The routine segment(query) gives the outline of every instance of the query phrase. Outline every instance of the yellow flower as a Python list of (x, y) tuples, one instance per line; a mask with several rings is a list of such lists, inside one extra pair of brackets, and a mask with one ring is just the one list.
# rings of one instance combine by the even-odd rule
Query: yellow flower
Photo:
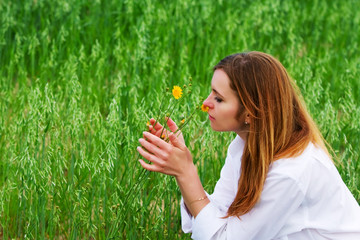
[(201, 109), (203, 112), (208, 112), (209, 108), (210, 107), (203, 105), (205, 104), (202, 104)]
[(175, 99), (177, 99), (181, 98), (182, 93), (182, 89), (178, 86), (174, 86), (172, 90), (172, 93)]
[(146, 126), (150, 126), (150, 122), (148, 121), (146, 124)]
[(182, 119), (181, 122), (181, 124), (184, 124), (185, 123), (185, 119)]

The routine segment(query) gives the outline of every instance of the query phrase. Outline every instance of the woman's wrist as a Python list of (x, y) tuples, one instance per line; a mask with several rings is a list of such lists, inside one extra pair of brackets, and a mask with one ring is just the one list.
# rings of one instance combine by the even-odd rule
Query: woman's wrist
[(179, 186), (184, 184), (188, 184), (188, 183), (193, 181), (194, 179), (199, 178), (197, 171), (197, 169), (196, 167), (192, 162), (189, 167), (185, 169), (182, 173), (175, 176), (176, 179)]
[(176, 176), (176, 179), (182, 194), (185, 204), (192, 215), (196, 217), (199, 212), (209, 203), (209, 201), (201, 183), (200, 179), (198, 175), (196, 166), (193, 163), (192, 166), (187, 168), (187, 171), (180, 175)]

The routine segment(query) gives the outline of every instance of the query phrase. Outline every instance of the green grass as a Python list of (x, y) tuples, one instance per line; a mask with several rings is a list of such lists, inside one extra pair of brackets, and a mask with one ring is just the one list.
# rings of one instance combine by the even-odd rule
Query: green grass
[[(222, 58), (232, 53), (250, 50), (264, 51), (276, 57), (282, 62), (301, 89), (309, 110), (341, 161), (338, 170), (355, 198), (360, 202), (359, 154), (360, 150), (360, 57), (359, 42), (360, 2), (355, 0), (343, 1), (269, 1), (210, 0), (194, 1), (148, 1), (22, 0), (1, 0), (0, 6), (0, 238), (7, 239), (107, 239), (111, 237), (131, 239), (189, 239), (190, 235), (181, 233), (179, 202), (180, 193), (173, 177), (150, 173), (133, 189), (141, 172), (136, 150), (148, 117), (156, 116), (165, 88), (186, 83), (190, 76), (193, 80), (193, 94), (188, 99), (181, 112), (175, 113), (174, 118), (179, 123), (181, 114), (187, 117), (201, 97), (206, 97), (209, 91), (213, 66)], [(229, 133), (216, 133), (211, 130), (204, 114), (198, 113), (184, 131), (186, 141), (193, 154), (203, 185), (211, 193), (219, 176), (221, 167), (225, 159), (227, 146), (235, 135)]]

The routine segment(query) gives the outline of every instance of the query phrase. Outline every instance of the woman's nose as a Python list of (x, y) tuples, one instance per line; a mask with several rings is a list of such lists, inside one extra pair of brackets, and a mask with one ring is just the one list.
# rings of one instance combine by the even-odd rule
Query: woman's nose
[(206, 106), (209, 107), (211, 110), (214, 106), (214, 105), (211, 100), (210, 95), (211, 97), (211, 93), (205, 100), (203, 103), (205, 107)]

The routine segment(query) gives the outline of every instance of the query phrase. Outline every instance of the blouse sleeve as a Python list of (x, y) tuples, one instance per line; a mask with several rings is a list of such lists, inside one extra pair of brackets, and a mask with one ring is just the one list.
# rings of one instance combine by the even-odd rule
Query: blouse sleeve
[(283, 176), (270, 175), (266, 180), (260, 200), (250, 212), (240, 217), (240, 219), (236, 217), (223, 218), (224, 212), (212, 201), (202, 209), (192, 223), (192, 239), (225, 239), (229, 240), (236, 239), (273, 239), (279, 231), (285, 224), (290, 215), (298, 208), (303, 200), (304, 196), (303, 192), (300, 188), (298, 183), (294, 179)]

